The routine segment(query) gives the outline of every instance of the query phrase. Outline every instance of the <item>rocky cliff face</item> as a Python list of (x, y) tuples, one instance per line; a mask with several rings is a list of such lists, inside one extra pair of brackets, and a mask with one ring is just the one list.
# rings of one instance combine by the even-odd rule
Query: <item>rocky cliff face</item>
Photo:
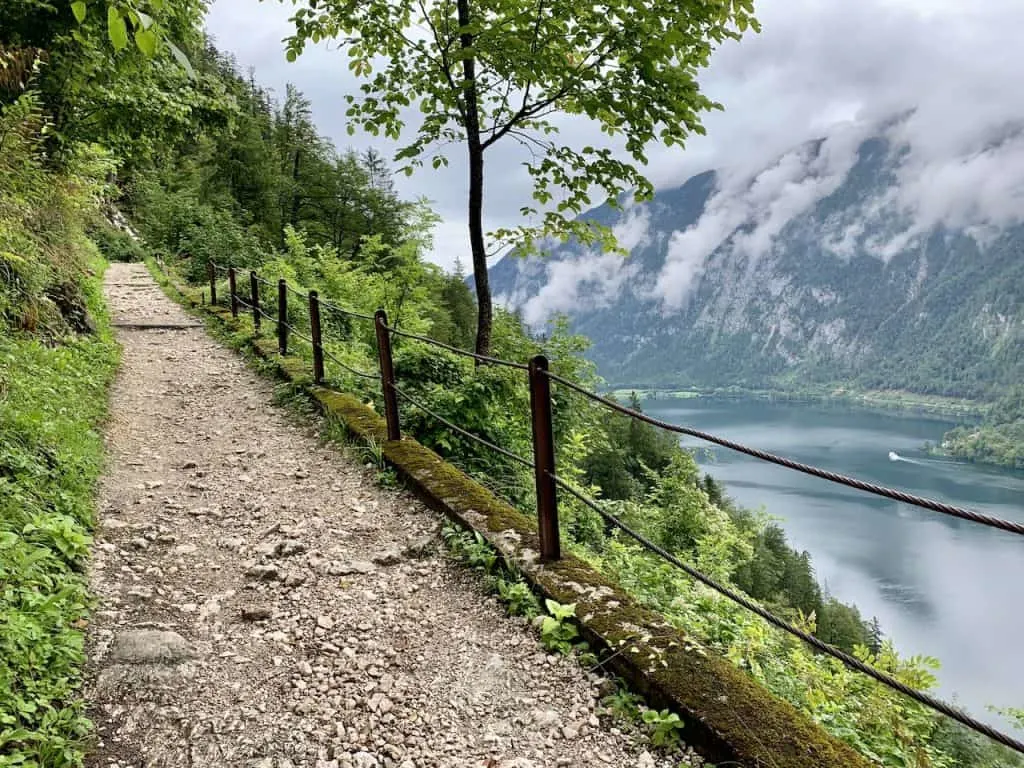
[(538, 325), (555, 312), (567, 312), (577, 330), (593, 339), (592, 357), (611, 384), (644, 386), (723, 385), (794, 387), (815, 382), (979, 397), (995, 395), (1024, 374), (1024, 144), (1020, 130), (989, 138), (984, 145), (939, 157), (906, 143), (900, 119), (879, 127), (852, 126), (791, 151), (768, 166), (752, 172), (706, 172), (661, 192), (652, 203), (597, 208), (585, 216), (614, 228), (630, 257), (590, 252), (571, 242), (543, 259), (505, 258), (491, 270), (495, 295)]

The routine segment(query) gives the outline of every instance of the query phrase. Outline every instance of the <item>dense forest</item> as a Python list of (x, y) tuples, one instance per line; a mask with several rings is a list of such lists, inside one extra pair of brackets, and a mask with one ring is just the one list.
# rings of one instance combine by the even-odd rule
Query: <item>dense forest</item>
[[(120, 23), (136, 44), (119, 39), (109, 13), (25, 0), (0, 0), (0, 362), (0, 685), (13, 694), (0, 701), (0, 762), (59, 767), (81, 765), (88, 726), (76, 694), (82, 660), (82, 630), (89, 601), (82, 576), (93, 518), (91, 491), (101, 465), (102, 394), (116, 366), (117, 353), (96, 287), (105, 261), (155, 257), (185, 279), (201, 283), (210, 261), (248, 267), (362, 313), (385, 307), (394, 324), (464, 348), (473, 345), (477, 307), (459, 269), (450, 275), (424, 260), (435, 218), (427, 201), (400, 199), (383, 156), (338, 149), (313, 125), (309, 101), (293, 86), (280, 95), (267, 91), (204, 37), (202, 2), (163, 3), (148, 27), (128, 10)], [(934, 687), (936, 660), (900, 657), (877, 624), (829, 595), (816, 581), (809, 553), (794, 551), (778, 524), (734, 504), (673, 437), (565, 394), (555, 401), (559, 470), (658, 543), (818, 634), (918, 688)], [(789, 640), (606, 529), (593, 511), (565, 501), (565, 544), (714, 651), (719, 652), (882, 766), (991, 766), (1018, 764), (978, 737)], [(520, 453), (529, 452), (528, 392), (517, 372), (481, 367), (411, 341), (396, 344), (396, 369), (402, 388), (478, 435)], [(409, 412), (404, 428), (523, 509), (532, 506), (532, 479), (522, 468), (444, 429), (424, 413)], [(588, 387), (600, 383), (583, 354), (588, 342), (556, 322), (545, 336), (531, 335), (515, 315), (496, 310), (491, 344), (494, 355), (520, 361), (543, 351), (558, 373)], [(332, 315), (324, 318), (328, 349), (353, 367), (373, 370), (373, 331)], [(376, 401), (380, 392), (339, 370), (330, 382)], [(142, 241), (111, 224), (124, 214)]]

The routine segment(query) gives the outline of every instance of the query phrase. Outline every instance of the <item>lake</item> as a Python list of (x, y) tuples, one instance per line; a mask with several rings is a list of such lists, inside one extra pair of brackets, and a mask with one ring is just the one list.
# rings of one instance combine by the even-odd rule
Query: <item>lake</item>
[[(761, 508), (779, 519), (794, 547), (811, 553), (818, 578), (834, 597), (856, 604), (865, 618), (875, 616), (903, 654), (926, 654), (942, 660), (940, 692), (983, 719), (999, 723), (985, 705), (1024, 707), (1024, 657), (1019, 650), (1024, 632), (1024, 538), (866, 494), (685, 437), (683, 445), (708, 449), (697, 458), (704, 470), (725, 484), (729, 495), (746, 508)], [(642, 407), (652, 416), (712, 433), (817, 466), (1016, 521), (1024, 521), (1024, 473), (933, 458), (923, 452), (924, 441), (938, 442), (952, 424), (932, 419), (817, 405), (698, 398), (646, 400)]]

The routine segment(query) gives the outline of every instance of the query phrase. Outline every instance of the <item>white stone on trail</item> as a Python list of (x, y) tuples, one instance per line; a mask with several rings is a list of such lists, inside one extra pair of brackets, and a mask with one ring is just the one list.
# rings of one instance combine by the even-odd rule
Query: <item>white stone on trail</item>
[(317, 423), (304, 426), (272, 404), (274, 384), (249, 371), (240, 356), (214, 341), (157, 288), (142, 265), (111, 265), (106, 274), (106, 296), (117, 323), (193, 326), (170, 330), (117, 329), (124, 357), (112, 394), (106, 477), (102, 481), (90, 579), (99, 603), (88, 628), (86, 696), (97, 736), (89, 767), (156, 768), (602, 768), (667, 768), (696, 758), (654, 750), (645, 735), (601, 715), (602, 680), (559, 656), (548, 662), (534, 631), (522, 620), (509, 619), (482, 589), (478, 577), (451, 564), (439, 547), (440, 517), (404, 492), (376, 488), (374, 473), (317, 438)]
[(131, 630), (122, 632), (115, 636), (110, 655), (113, 662), (132, 664), (175, 664), (191, 658), (196, 654), (182, 636), (174, 632), (154, 630)]

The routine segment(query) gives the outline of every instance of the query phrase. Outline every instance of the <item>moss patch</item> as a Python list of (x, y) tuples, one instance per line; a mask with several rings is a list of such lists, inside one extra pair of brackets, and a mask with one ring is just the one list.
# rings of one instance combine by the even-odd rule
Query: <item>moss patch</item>
[[(518, 569), (540, 593), (561, 603), (576, 603), (581, 633), (594, 650), (603, 652), (606, 668), (625, 679), (654, 706), (672, 708), (685, 718), (684, 740), (713, 762), (732, 761), (740, 765), (779, 768), (868, 768), (870, 764), (849, 746), (833, 738), (792, 706), (776, 698), (726, 660), (710, 652), (665, 621), (661, 615), (637, 605), (620, 587), (571, 554), (556, 563), (540, 563), (536, 520), (521, 513), (415, 440), (387, 441), (384, 418), (354, 396), (312, 385), (308, 364), (292, 356), (280, 357), (274, 339), (255, 337), (248, 340), (255, 353), (272, 363), (277, 375), (304, 388), (323, 414), (335, 417), (362, 440), (382, 444), (384, 457), (423, 502), (463, 526), (479, 532), (500, 552), (507, 565)], [(199, 307), (234, 332), (251, 333), (251, 326), (221, 307), (203, 306), (196, 296), (172, 285), (180, 299)]]

